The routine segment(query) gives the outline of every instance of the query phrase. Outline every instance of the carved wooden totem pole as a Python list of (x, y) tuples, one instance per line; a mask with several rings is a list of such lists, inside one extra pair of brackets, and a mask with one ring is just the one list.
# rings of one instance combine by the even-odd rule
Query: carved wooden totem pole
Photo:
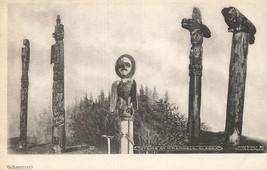
[(239, 144), (241, 136), (242, 128), (243, 113), (244, 103), (245, 87), (247, 64), (248, 44), (253, 44), (255, 39), (254, 34), (256, 33), (256, 29), (254, 25), (242, 14), (234, 7), (230, 7), (228, 8), (224, 8), (222, 11), (226, 24), (229, 26), (228, 31), (233, 33), (232, 44), (230, 65), (229, 72), (228, 97), (227, 102), (227, 111), (225, 132), (226, 138), (226, 144), (231, 146), (235, 146)]
[(133, 135), (133, 126), (134, 114), (138, 107), (137, 101), (136, 82), (132, 78), (135, 72), (135, 61), (133, 57), (127, 54), (126, 54), (119, 57), (116, 63), (115, 68), (116, 74), (122, 79), (119, 81), (115, 81), (112, 85), (111, 91), (110, 106), (110, 111), (118, 113), (120, 118), (120, 130), (121, 134), (120, 143), (120, 153), (125, 154), (133, 154), (133, 148), (134, 144)]
[(52, 137), (53, 151), (56, 153), (61, 153), (62, 149), (64, 149), (65, 143), (65, 119), (64, 98), (64, 45), (63, 41), (64, 37), (64, 27), (61, 23), (61, 20), (59, 14), (56, 21), (57, 23), (55, 27), (55, 31), (53, 34), (54, 39), (55, 37), (56, 43), (52, 45), (51, 54), (51, 64), (54, 64), (53, 69), (53, 84), (52, 105), (53, 118)]
[(26, 148), (27, 146), (27, 130), (28, 104), (28, 91), (29, 79), (28, 75), (30, 59), (30, 44), (29, 40), (25, 39), (24, 38), (23, 43), (25, 47), (23, 48), (22, 49), (22, 53), (21, 57), (22, 61), (22, 68), (21, 87), (21, 102), (20, 121), (20, 133), (19, 148)]
[(190, 79), (189, 88), (189, 105), (188, 122), (187, 126), (189, 139), (194, 139), (194, 138), (199, 136), (200, 132), (200, 117), (201, 95), (201, 87), (202, 65), (202, 57), (203, 49), (202, 45), (203, 41), (203, 37), (208, 38), (212, 37), (211, 36), (210, 30), (203, 24), (202, 23), (201, 14), (199, 9), (194, 7), (192, 15), (192, 19), (183, 19), (181, 25), (182, 23), (182, 27), (190, 31), (191, 41), (192, 46), (190, 50), (190, 52), (189, 59), (190, 57), (189, 72)]

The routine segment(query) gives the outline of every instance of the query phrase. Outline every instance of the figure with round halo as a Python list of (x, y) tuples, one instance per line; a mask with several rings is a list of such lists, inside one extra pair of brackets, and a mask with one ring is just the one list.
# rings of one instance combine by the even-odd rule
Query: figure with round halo
[(110, 106), (110, 111), (119, 115), (120, 119), (120, 153), (125, 154), (133, 154), (133, 148), (134, 144), (133, 135), (133, 126), (134, 114), (136, 110), (138, 110), (137, 94), (136, 89), (136, 82), (132, 78), (135, 72), (136, 67), (134, 58), (127, 54), (123, 54), (125, 55), (120, 56), (116, 62), (115, 67), (116, 74), (121, 78), (121, 80), (115, 81), (112, 85), (111, 91)]

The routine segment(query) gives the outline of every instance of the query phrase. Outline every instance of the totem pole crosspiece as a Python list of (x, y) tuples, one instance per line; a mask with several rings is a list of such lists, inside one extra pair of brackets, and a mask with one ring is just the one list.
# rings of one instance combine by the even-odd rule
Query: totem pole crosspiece
[(127, 54), (126, 54), (119, 57), (116, 63), (115, 68), (116, 74), (122, 79), (119, 81), (115, 81), (112, 85), (111, 91), (110, 106), (110, 111), (118, 113), (120, 118), (120, 131), (121, 135), (120, 140), (120, 153), (125, 154), (133, 154), (133, 148), (134, 144), (133, 135), (133, 126), (134, 114), (136, 110), (138, 110), (137, 94), (136, 89), (136, 82), (132, 78), (135, 72), (135, 61), (133, 57)]
[(190, 82), (189, 89), (189, 105), (188, 122), (187, 126), (188, 134), (189, 139), (191, 140), (199, 136), (200, 132), (200, 117), (201, 95), (201, 87), (202, 65), (202, 57), (203, 49), (202, 45), (203, 41), (203, 37), (208, 38), (212, 37), (211, 36), (210, 30), (203, 24), (202, 23), (201, 14), (199, 9), (194, 7), (192, 15), (192, 19), (183, 19), (181, 24), (183, 29), (184, 28), (190, 31), (191, 41), (192, 46), (190, 50), (190, 54), (189, 56), (190, 60), (189, 69)]
[(27, 146), (27, 130), (28, 104), (28, 93), (29, 79), (28, 75), (30, 59), (30, 44), (29, 40), (25, 39), (24, 38), (23, 43), (25, 47), (23, 48), (22, 49), (22, 53), (21, 57), (22, 61), (22, 68), (21, 87), (21, 102), (20, 121), (20, 131), (19, 148), (26, 148)]
[(226, 145), (233, 146), (239, 145), (242, 132), (243, 111), (244, 105), (245, 86), (247, 65), (248, 44), (253, 44), (255, 40), (254, 34), (256, 33), (256, 29), (254, 25), (241, 13), (237, 9), (233, 7), (225, 8), (222, 11), (226, 24), (229, 26), (228, 31), (233, 33), (230, 64), (229, 71), (228, 98), (227, 101), (227, 111), (226, 120), (225, 135)]
[(61, 153), (62, 149), (64, 149), (65, 145), (65, 119), (64, 98), (64, 45), (63, 41), (64, 37), (64, 27), (61, 23), (61, 20), (59, 14), (56, 21), (57, 23), (55, 27), (55, 31), (53, 34), (53, 36), (56, 41), (56, 42), (53, 46), (52, 44), (51, 53), (51, 64), (54, 64), (53, 69), (53, 84), (52, 105), (53, 118), (52, 137), (53, 151), (56, 153)]

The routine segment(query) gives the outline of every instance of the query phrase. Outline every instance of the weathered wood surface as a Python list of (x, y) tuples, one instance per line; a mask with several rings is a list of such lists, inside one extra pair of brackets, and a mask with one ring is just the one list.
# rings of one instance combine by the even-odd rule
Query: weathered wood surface
[(22, 61), (22, 68), (21, 87), (21, 101), (20, 120), (20, 133), (19, 148), (26, 148), (27, 146), (27, 126), (28, 108), (28, 93), (29, 79), (28, 75), (30, 59), (30, 44), (29, 40), (25, 39), (23, 41), (24, 48), (22, 48), (22, 53), (21, 57)]
[(133, 145), (134, 147), (133, 138), (133, 126), (134, 114), (137, 109), (138, 111), (137, 90), (136, 82), (132, 78), (135, 72), (135, 61), (133, 57), (127, 54), (123, 54), (125, 55), (120, 56), (117, 61), (115, 65), (115, 69), (116, 73), (121, 79), (120, 81), (115, 81), (112, 85), (111, 91), (110, 106), (110, 111), (115, 112), (119, 115), (120, 119), (120, 154), (133, 154)]
[(53, 149), (55, 153), (61, 153), (62, 149), (64, 149), (65, 145), (65, 119), (64, 98), (64, 45), (63, 41), (64, 37), (64, 27), (61, 23), (61, 21), (60, 16), (57, 16), (57, 23), (55, 27), (55, 31), (53, 34), (54, 39), (55, 37), (56, 43), (52, 46), (51, 53), (51, 64), (54, 64), (53, 69), (53, 85), (52, 104), (53, 118), (52, 137)]
[(190, 57), (189, 72), (190, 79), (189, 86), (189, 106), (187, 130), (188, 130), (188, 137), (192, 140), (200, 135), (200, 119), (201, 97), (201, 88), (202, 64), (202, 57), (203, 49), (202, 45), (203, 41), (203, 37), (209, 38), (211, 35), (210, 31), (206, 26), (202, 24), (201, 14), (199, 9), (194, 7), (192, 15), (192, 19), (183, 19), (182, 22), (182, 27), (190, 31), (191, 41), (192, 46), (190, 50), (190, 52), (189, 59)]
[(242, 14), (234, 7), (224, 8), (222, 11), (225, 21), (229, 27), (228, 31), (233, 33), (231, 55), (229, 73), (228, 95), (227, 104), (227, 112), (226, 119), (225, 136), (226, 144), (228, 145), (235, 146), (240, 144), (241, 137), (242, 131), (243, 115), (245, 88), (247, 69), (248, 44), (253, 44), (255, 40), (254, 34), (256, 33), (256, 29), (254, 25)]

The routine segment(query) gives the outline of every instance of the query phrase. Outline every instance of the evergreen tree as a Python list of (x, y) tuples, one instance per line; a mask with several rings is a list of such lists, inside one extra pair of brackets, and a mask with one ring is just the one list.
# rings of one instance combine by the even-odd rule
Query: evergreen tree
[(164, 102), (168, 103), (169, 101), (169, 95), (167, 91), (166, 90), (164, 97)]
[[(134, 142), (136, 146), (180, 145), (184, 145), (186, 137), (186, 129), (187, 121), (184, 115), (179, 112), (179, 108), (170, 102), (169, 95), (167, 91), (163, 97), (159, 97), (156, 88), (150, 89), (141, 85), (139, 91), (138, 100), (139, 110), (135, 112), (134, 119)], [(86, 92), (83, 97), (79, 99), (76, 98), (74, 103), (66, 108), (66, 124), (67, 146), (85, 145), (94, 145), (99, 148), (106, 148), (106, 141), (101, 135), (110, 135), (115, 137), (111, 142), (112, 150), (118, 152), (120, 136), (119, 124), (120, 122), (119, 117), (117, 113), (110, 113), (109, 108), (110, 93), (106, 96), (102, 89), (96, 99), (90, 94), (89, 99)], [(34, 131), (30, 131), (29, 133), (41, 140), (35, 141), (39, 143), (51, 142), (52, 124), (52, 113), (51, 108), (44, 110), (37, 116), (33, 119), (31, 117), (30, 121), (34, 123)], [(201, 127), (202, 130), (208, 130), (209, 128), (206, 124), (202, 122)]]
[(154, 87), (153, 89), (152, 100), (153, 98), (153, 103), (157, 102), (159, 100), (158, 93), (156, 89), (156, 87)]

